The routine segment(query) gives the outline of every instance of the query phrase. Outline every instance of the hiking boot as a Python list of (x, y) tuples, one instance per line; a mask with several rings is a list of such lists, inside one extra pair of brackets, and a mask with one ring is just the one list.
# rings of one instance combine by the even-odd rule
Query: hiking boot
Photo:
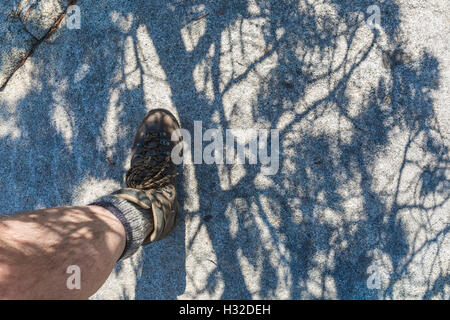
[(153, 230), (144, 241), (143, 245), (166, 238), (174, 228), (177, 220), (178, 210), (178, 204), (176, 194), (176, 182), (177, 172), (176, 167), (171, 158), (172, 149), (181, 141), (180, 131), (175, 132), (180, 127), (176, 119), (169, 111), (162, 109), (155, 109), (148, 113), (139, 126), (133, 142), (131, 164), (125, 178), (127, 188), (120, 190), (116, 196), (132, 202), (142, 208), (151, 211), (153, 219)]

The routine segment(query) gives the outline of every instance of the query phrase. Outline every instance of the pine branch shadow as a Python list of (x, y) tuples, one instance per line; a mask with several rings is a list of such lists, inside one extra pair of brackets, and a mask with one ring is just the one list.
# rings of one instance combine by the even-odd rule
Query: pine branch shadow
[[(1, 184), (14, 184), (0, 199), (5, 204), (15, 193), (20, 195), (15, 208), (69, 204), (87, 177), (101, 181), (109, 179), (120, 185), (127, 164), (128, 150), (135, 128), (147, 110), (164, 106), (177, 113), (183, 128), (194, 134), (193, 121), (202, 121), (203, 129), (253, 128), (264, 129), (278, 128), (280, 133), (280, 171), (274, 176), (261, 175), (261, 165), (183, 165), (179, 189), (183, 212), (176, 232), (166, 240), (145, 248), (139, 261), (117, 266), (113, 274), (134, 273), (136, 284), (120, 292), (120, 298), (155, 299), (198, 298), (245, 299), (258, 298), (325, 299), (329, 298), (352, 299), (402, 298), (397, 287), (417, 286), (422, 298), (445, 297), (448, 268), (441, 259), (449, 233), (444, 219), (449, 197), (449, 171), (448, 144), (441, 130), (431, 94), (441, 87), (438, 59), (427, 53), (417, 59), (408, 56), (396, 36), (400, 24), (399, 7), (394, 3), (382, 3), (383, 31), (368, 29), (366, 10), (374, 1), (343, 2), (334, 0), (322, 5), (302, 1), (234, 1), (137, 2), (106, 10), (99, 5), (79, 4), (91, 14), (110, 20), (95, 38), (92, 34), (60, 32), (52, 41), (55, 46), (61, 41), (76, 43), (51, 58), (36, 58), (32, 77), (39, 78), (41, 85), (30, 89), (27, 96), (1, 110), (0, 121), (12, 120), (8, 134), (0, 139), (0, 157), (10, 160), (0, 168), (0, 175), (10, 177)], [(369, 267), (375, 264), (385, 278), (379, 291), (368, 287)], [(419, 263), (425, 254), (430, 255), (431, 264)], [(421, 283), (407, 276), (421, 272)], [(19, 160), (24, 154), (28, 157), (23, 166)], [(9, 170), (16, 165), (21, 167), (10, 175)]]

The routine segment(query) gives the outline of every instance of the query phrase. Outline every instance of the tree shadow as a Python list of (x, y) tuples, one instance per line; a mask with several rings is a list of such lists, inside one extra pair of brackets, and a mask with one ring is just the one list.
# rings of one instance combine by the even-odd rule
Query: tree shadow
[[(51, 206), (69, 203), (86, 177), (120, 182), (126, 166), (133, 131), (147, 110), (154, 107), (166, 107), (178, 114), (182, 127), (194, 133), (193, 120), (202, 121), (203, 130), (237, 128), (280, 129), (280, 171), (274, 176), (262, 176), (260, 165), (243, 164), (183, 165), (183, 177), (180, 183), (180, 202), (184, 208), (181, 221), (174, 234), (162, 242), (145, 248), (141, 260), (133, 266), (136, 279), (135, 290), (124, 290), (119, 297), (140, 299), (201, 298), (241, 299), (310, 298), (372, 299), (410, 297), (416, 289), (423, 298), (445, 297), (448, 268), (442, 258), (448, 236), (448, 221), (444, 221), (449, 199), (448, 146), (439, 126), (432, 95), (440, 86), (438, 60), (427, 52), (418, 58), (409, 57), (396, 37), (400, 23), (399, 8), (395, 3), (380, 3), (383, 28), (371, 30), (367, 25), (367, 9), (374, 1), (312, 3), (308, 1), (180, 1), (122, 3), (107, 9), (100, 2), (80, 1), (89, 25), (99, 34), (61, 31), (49, 43), (63, 49), (50, 58), (37, 55), (33, 63), (41, 85), (32, 89), (1, 117), (13, 117), (20, 137), (14, 140), (12, 132), (1, 139), (0, 155), (11, 160), (0, 171), (14, 187), (0, 197), (3, 204), (15, 194), (20, 195), (16, 205), (32, 209), (38, 205)], [(381, 285), (377, 291), (368, 287), (369, 269), (373, 264), (379, 270)], [(20, 164), (25, 154), (27, 158), (25, 168), (8, 175), (10, 168)], [(29, 128), (38, 129), (36, 122), (49, 124), (42, 131), (28, 132)], [(119, 264), (114, 273), (120, 274), (123, 268)], [(103, 160), (107, 155), (115, 166)], [(97, 25), (100, 18), (109, 22)], [(59, 119), (70, 119), (63, 123), (54, 120)], [(66, 47), (59, 42), (75, 44)]]

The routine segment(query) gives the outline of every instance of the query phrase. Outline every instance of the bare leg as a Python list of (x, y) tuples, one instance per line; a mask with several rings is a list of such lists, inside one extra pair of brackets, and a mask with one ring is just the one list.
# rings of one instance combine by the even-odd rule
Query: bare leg
[[(83, 207), (64, 207), (39, 210), (21, 213), (13, 216), (4, 216), (0, 218), (0, 299), (86, 299), (97, 291), (108, 277), (124, 249), (125, 245), (125, 231), (121, 222), (110, 211), (98, 206), (85, 206)], [(67, 286), (68, 278), (76, 274), (68, 273), (68, 266), (78, 266), (80, 271), (80, 289), (71, 289)], [(69, 272), (77, 272), (70, 268)]]

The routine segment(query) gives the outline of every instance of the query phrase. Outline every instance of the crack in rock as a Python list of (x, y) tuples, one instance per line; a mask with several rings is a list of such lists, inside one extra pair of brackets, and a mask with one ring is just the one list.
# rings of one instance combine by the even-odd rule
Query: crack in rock
[(25, 62), (39, 44), (50, 36), (58, 27), (68, 7), (76, 3), (76, 0), (21, 0), (18, 5), (16, 0), (4, 0), (0, 5), (0, 91), (3, 90), (9, 80), (14, 74)]

